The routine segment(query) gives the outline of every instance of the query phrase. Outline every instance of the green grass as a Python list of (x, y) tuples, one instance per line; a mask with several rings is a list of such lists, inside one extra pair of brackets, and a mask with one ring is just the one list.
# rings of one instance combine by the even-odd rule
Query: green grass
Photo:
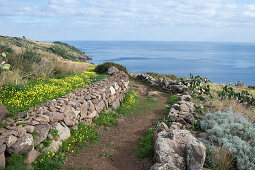
[[(28, 169), (26, 165), (24, 163), (26, 156), (16, 153), (14, 153), (9, 157), (8, 157), (6, 162), (6, 166), (5, 170), (26, 170)], [(0, 169), (4, 169), (2, 168), (0, 167)]]
[(139, 158), (152, 157), (153, 155), (153, 139), (152, 139), (154, 131), (155, 131), (154, 129), (150, 129), (145, 132), (147, 133), (145, 133), (143, 138), (139, 145), (137, 153), (137, 155)]
[(101, 126), (107, 127), (111, 127), (118, 126), (119, 122), (118, 121), (118, 114), (114, 111), (113, 111), (109, 113), (101, 113), (99, 114), (99, 118), (98, 118), (94, 121), (96, 125)]
[(172, 105), (176, 102), (180, 100), (180, 97), (175, 96), (177, 95), (173, 95), (169, 97), (167, 103), (171, 105)]

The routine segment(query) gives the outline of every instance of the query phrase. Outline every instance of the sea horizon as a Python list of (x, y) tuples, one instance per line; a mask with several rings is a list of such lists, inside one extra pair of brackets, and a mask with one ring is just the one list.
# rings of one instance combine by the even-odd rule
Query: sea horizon
[(254, 85), (255, 83), (254, 79), (252, 78), (255, 73), (255, 43), (251, 42), (216, 42), (194, 41), (116, 41), (110, 41), (86, 40), (84, 41), (62, 41), (73, 45), (83, 51), (93, 59), (88, 61), (97, 64), (101, 64), (104, 62), (115, 62), (126, 66), (129, 72), (138, 73), (153, 72), (161, 74), (174, 74), (180, 77), (189, 77), (190, 72), (191, 74), (205, 76), (210, 79), (213, 83), (224, 84), (234, 83), (238, 81), (243, 81), (247, 85)]

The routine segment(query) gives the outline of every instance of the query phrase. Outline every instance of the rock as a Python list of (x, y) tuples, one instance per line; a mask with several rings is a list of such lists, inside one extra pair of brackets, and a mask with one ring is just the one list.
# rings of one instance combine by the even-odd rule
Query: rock
[(0, 147), (0, 153), (4, 152), (6, 149), (6, 145), (5, 144), (1, 144)]
[(202, 142), (197, 140), (198, 141), (193, 141), (189, 142), (186, 146), (186, 162), (188, 169), (189, 170), (202, 170), (206, 155), (206, 148)]
[(88, 106), (88, 110), (89, 112), (93, 112), (95, 109), (95, 108), (91, 100), (90, 100), (87, 102)]
[(181, 98), (181, 100), (188, 101), (190, 101), (191, 97), (190, 95), (183, 95), (179, 98)]
[(1, 154), (0, 152), (0, 168), (5, 168), (6, 161), (5, 160), (5, 155), (3, 151)]
[(41, 115), (40, 117), (35, 117), (37, 118), (33, 119), (41, 124), (45, 124), (49, 122), (49, 116), (45, 115)]
[(26, 134), (26, 135), (20, 138), (18, 138), (16, 142), (9, 148), (7, 148), (8, 153), (12, 154), (13, 153), (15, 152), (21, 154), (25, 154), (30, 152), (33, 148), (34, 147), (33, 142), (33, 136), (30, 134)]
[(116, 67), (112, 66), (108, 69), (108, 74), (111, 75), (118, 72), (119, 71)]
[(6, 142), (7, 147), (11, 147), (17, 140), (17, 137), (16, 137), (12, 135), (10, 136), (8, 136)]
[(81, 119), (85, 119), (87, 117), (88, 111), (88, 105), (86, 101), (83, 101), (85, 102), (81, 105), (80, 109), (81, 113)]
[(9, 116), (9, 112), (2, 104), (0, 100), (0, 123), (2, 123), (2, 121), (8, 114)]
[(172, 122), (178, 121), (177, 120), (178, 117), (179, 111), (173, 108), (172, 107), (168, 115), (168, 119)]
[(149, 91), (147, 95), (150, 96), (159, 96), (160, 94), (160, 92), (156, 91), (150, 91), (150, 93)]
[(40, 125), (35, 126), (36, 137), (35, 138), (34, 144), (36, 145), (40, 143), (46, 139), (49, 131), (50, 129), (50, 125), (47, 123), (48, 124)]
[(120, 102), (118, 98), (117, 100), (112, 103), (112, 107), (115, 109), (116, 109), (120, 106)]
[(96, 106), (95, 104), (95, 108), (98, 113), (100, 113), (103, 109), (105, 105), (103, 100), (101, 100)]
[(110, 89), (110, 94), (113, 95), (116, 93), (115, 88), (111, 86), (109, 89)]
[(26, 131), (25, 128), (21, 127), (18, 127), (17, 129), (18, 133), (18, 137), (21, 137), (26, 135)]
[(59, 123), (57, 123), (55, 127), (56, 129), (57, 131), (58, 129), (58, 134), (61, 141), (65, 140), (69, 138), (71, 134), (70, 135), (70, 130), (67, 126), (63, 126)]
[(97, 118), (99, 116), (97, 111), (94, 111), (88, 115), (87, 118), (90, 119)]
[(55, 112), (50, 112), (49, 115), (49, 119), (50, 123), (52, 123), (60, 121), (64, 119), (64, 114), (63, 113)]
[(77, 120), (78, 119), (76, 119), (78, 115), (80, 112), (74, 111), (75, 110), (70, 110), (70, 111), (66, 116), (65, 114), (64, 121), (67, 126), (74, 126)]
[(185, 112), (189, 112), (190, 110), (190, 108), (184, 103), (180, 105), (180, 111)]
[(33, 133), (34, 129), (34, 126), (30, 126), (28, 125), (23, 128), (29, 133)]
[[(160, 130), (158, 129), (157, 129), (154, 134), (153, 138), (154, 142), (155, 157), (156, 163), (155, 165), (150, 168), (153, 169), (162, 169), (162, 170), (166, 169), (181, 170), (186, 169), (186, 164), (185, 160), (187, 160), (185, 156), (187, 151), (187, 148), (189, 148), (189, 159), (188, 159), (191, 163), (188, 165), (192, 165), (191, 156), (196, 155), (196, 156), (201, 154), (196, 154), (195, 151), (199, 151), (200, 145), (199, 146), (199, 147), (195, 144), (198, 144), (196, 143), (201, 144), (199, 140), (198, 140), (187, 130), (173, 130), (160, 127), (159, 126)], [(196, 162), (201, 162), (202, 165), (204, 161), (200, 161), (200, 159), (196, 159), (195, 163)], [(193, 145), (195, 146), (197, 147), (193, 147)], [(197, 163), (197, 167), (199, 167)]]
[(25, 161), (26, 164), (30, 164), (34, 162), (41, 154), (41, 153), (34, 149), (32, 149), (28, 154), (27, 159)]
[(57, 141), (53, 140), (53, 141), (50, 146), (49, 149), (50, 147), (51, 152), (56, 153), (61, 145), (62, 145), (62, 141), (61, 140)]

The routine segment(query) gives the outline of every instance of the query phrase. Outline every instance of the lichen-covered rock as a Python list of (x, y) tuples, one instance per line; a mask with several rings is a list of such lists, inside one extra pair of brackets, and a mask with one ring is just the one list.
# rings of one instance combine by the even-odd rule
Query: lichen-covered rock
[(40, 125), (35, 126), (36, 137), (35, 138), (34, 144), (36, 145), (40, 143), (46, 139), (49, 131), (50, 129), (50, 125), (47, 123), (48, 124)]
[(18, 138), (16, 142), (9, 148), (7, 148), (8, 153), (12, 154), (13, 153), (15, 152), (21, 154), (25, 154), (30, 152), (33, 148), (34, 147), (33, 142), (33, 136), (30, 134), (26, 134), (26, 135), (20, 138)]
[(16, 137), (12, 135), (10, 136), (8, 136), (6, 142), (7, 147), (11, 147), (17, 140), (17, 137)]

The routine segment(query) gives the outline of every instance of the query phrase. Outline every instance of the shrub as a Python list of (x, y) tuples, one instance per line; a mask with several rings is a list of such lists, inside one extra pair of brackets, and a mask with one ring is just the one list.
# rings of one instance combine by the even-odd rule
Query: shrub
[(113, 111), (109, 113), (100, 113), (99, 119), (98, 117), (95, 121), (94, 121), (96, 125), (101, 126), (110, 127), (117, 126), (118, 124), (118, 114), (115, 112)]
[(31, 48), (27, 48), (23, 54), (22, 52), (22, 60), (34, 63), (40, 63), (41, 61), (41, 56), (37, 53)]
[(165, 78), (165, 77), (170, 79), (173, 80), (179, 80), (179, 79), (176, 75), (170, 74), (160, 74), (151, 72), (147, 72), (149, 73), (145, 73), (155, 78)]
[(239, 114), (233, 114), (231, 108), (225, 112), (217, 112), (213, 114), (210, 113), (206, 114), (204, 119), (201, 123), (201, 128), (207, 132), (209, 140), (210, 140), (215, 144), (221, 145), (224, 148), (230, 152), (230, 154), (234, 155), (236, 159), (238, 166), (240, 166), (240, 169), (255, 169), (255, 129), (254, 124), (247, 121), (244, 117)]
[(128, 74), (126, 67), (116, 63), (111, 62), (108, 62), (104, 63), (100, 65), (96, 66), (95, 71), (98, 73), (107, 73), (108, 69), (112, 66), (115, 66), (118, 70), (123, 71)]
[[(26, 170), (28, 169), (24, 164), (25, 157), (22, 155), (17, 153), (13, 153), (10, 157), (7, 158), (6, 167), (5, 169), (8, 170), (18, 170), (16, 169), (22, 170)], [(1, 166), (0, 168), (1, 170)]]

